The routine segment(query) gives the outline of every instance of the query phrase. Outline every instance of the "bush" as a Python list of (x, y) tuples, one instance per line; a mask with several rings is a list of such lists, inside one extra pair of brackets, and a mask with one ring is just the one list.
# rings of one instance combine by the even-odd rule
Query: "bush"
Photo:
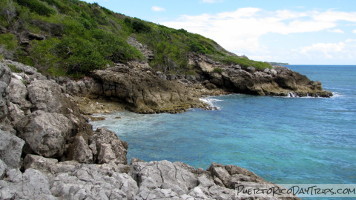
[(6, 33), (8, 34), (0, 34), (0, 45), (5, 47), (5, 49), (12, 51), (16, 50), (16, 49), (18, 46), (18, 42), (16, 36), (10, 33)]
[(0, 3), (0, 21), (2, 25), (6, 26), (10, 25), (13, 19), (17, 16), (16, 9), (12, 0), (2, 0)]
[(267, 68), (271, 68), (273, 67), (269, 64), (265, 62), (254, 61), (249, 59), (245, 57), (231, 56), (224, 56), (222, 57), (218, 57), (215, 59), (219, 60), (224, 63), (229, 64), (237, 64), (241, 66), (242, 67), (246, 68), (250, 66), (254, 67), (259, 70), (262, 70)]
[(93, 38), (96, 40), (95, 42), (99, 52), (108, 60), (109, 60), (115, 63), (120, 63), (118, 62), (124, 63), (131, 60), (142, 60), (143, 56), (138, 50), (133, 47), (129, 45), (128, 45), (126, 41), (109, 32), (103, 30), (97, 29), (92, 31), (91, 36)]
[(139, 33), (147, 33), (151, 31), (151, 27), (149, 26), (147, 22), (142, 22), (141, 20), (137, 19), (135, 19), (125, 18), (124, 21), (126, 25), (133, 29), (134, 32)]
[(51, 38), (46, 40), (40, 41), (33, 41), (31, 44), (32, 47), (31, 50), (32, 59), (35, 66), (44, 71), (45, 71), (50, 68), (58, 65), (59, 59), (55, 52), (54, 47), (54, 46), (60, 42), (60, 40), (56, 38)]
[(8, 64), (7, 66), (9, 67), (12, 72), (19, 73), (23, 71), (19, 70), (16, 66), (12, 64)]
[(66, 2), (62, 0), (41, 0), (47, 2), (48, 4), (56, 7), (59, 11), (64, 13), (68, 13), (72, 11), (72, 8), (66, 4)]
[(221, 68), (217, 67), (213, 69), (213, 73), (217, 73), (221, 74), (223, 71)]
[(38, 0), (17, 0), (18, 4), (22, 5), (23, 6), (27, 7), (32, 11), (40, 15), (47, 16), (51, 16), (49, 15), (55, 14), (55, 10), (49, 7), (44, 3)]
[(95, 44), (81, 38), (75, 37), (66, 37), (58, 44), (55, 47), (56, 54), (62, 59), (62, 63), (67, 69), (68, 73), (73, 74), (79, 73), (82, 74), (87, 74), (91, 71), (97, 69), (103, 68), (108, 63), (105, 59), (99, 52)]

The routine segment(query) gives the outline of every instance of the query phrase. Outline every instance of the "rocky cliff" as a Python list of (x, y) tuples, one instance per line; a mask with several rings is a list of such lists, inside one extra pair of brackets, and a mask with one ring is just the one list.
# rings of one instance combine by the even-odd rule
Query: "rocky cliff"
[[(106, 129), (100, 129), (93, 131), (91, 126), (81, 114), (69, 95), (63, 92), (67, 89), (37, 72), (34, 68), (18, 63), (10, 61), (1, 61), (0, 67), (0, 199), (164, 199), (280, 199), (271, 195), (263, 195), (252, 197), (236, 192), (236, 186), (243, 186), (251, 188), (277, 186), (267, 182), (253, 173), (236, 166), (213, 164), (206, 170), (194, 168), (183, 163), (177, 162), (162, 161), (146, 162), (135, 159), (128, 165), (126, 157), (128, 144), (118, 138), (116, 134)], [(174, 93), (174, 82), (172, 87), (166, 90)], [(157, 87), (164, 87), (164, 85), (157, 85)], [(288, 199), (297, 199), (292, 196)], [(116, 82), (120, 84), (126, 83)]]

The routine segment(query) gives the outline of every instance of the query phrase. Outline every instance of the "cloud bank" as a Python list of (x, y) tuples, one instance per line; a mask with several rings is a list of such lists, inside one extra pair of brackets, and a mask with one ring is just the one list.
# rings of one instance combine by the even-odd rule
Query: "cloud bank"
[[(161, 24), (178, 29), (183, 28), (191, 32), (198, 33), (215, 40), (225, 48), (236, 53), (242, 53), (262, 58), (264, 54), (267, 59), (272, 57), (266, 55), (269, 47), (264, 46), (261, 42), (261, 37), (270, 33), (284, 35), (295, 34), (312, 33), (325, 31), (330, 33), (332, 32), (338, 35), (345, 32), (338, 27), (338, 22), (356, 23), (356, 12), (341, 12), (329, 10), (327, 11), (307, 11), (301, 12), (286, 10), (267, 11), (259, 8), (249, 8), (240, 8), (234, 11), (228, 12), (223, 12), (215, 14), (204, 14), (193, 16), (184, 15), (173, 21), (162, 22)], [(312, 44), (303, 48), (299, 48), (299, 54), (302, 55), (307, 52), (316, 51), (320, 51), (323, 56), (327, 58), (333, 57), (333, 51), (329, 50), (335, 48), (334, 52), (343, 52), (348, 51), (350, 45), (354, 45), (354, 43), (344, 41), (339, 43), (320, 43)], [(294, 54), (298, 49), (294, 49)]]

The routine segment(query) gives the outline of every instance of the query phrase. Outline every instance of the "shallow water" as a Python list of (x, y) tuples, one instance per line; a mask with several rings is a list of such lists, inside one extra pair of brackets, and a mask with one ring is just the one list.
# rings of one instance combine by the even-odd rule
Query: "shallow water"
[[(107, 120), (91, 123), (96, 127), (106, 127), (116, 132), (121, 138), (129, 143), (129, 158), (136, 157), (147, 161), (158, 160), (182, 161), (196, 167), (206, 168), (213, 162), (237, 165), (248, 169), (270, 181), (277, 183), (334, 184), (356, 183), (356, 66), (289, 66), (294, 70), (306, 75), (311, 79), (321, 81), (325, 89), (332, 91), (336, 95), (331, 98), (297, 98), (263, 97), (244, 95), (232, 95), (210, 98), (212, 103), (221, 109), (213, 111), (194, 109), (182, 114), (166, 114), (144, 115), (126, 112), (107, 115)], [(114, 118), (121, 115), (121, 119)]]

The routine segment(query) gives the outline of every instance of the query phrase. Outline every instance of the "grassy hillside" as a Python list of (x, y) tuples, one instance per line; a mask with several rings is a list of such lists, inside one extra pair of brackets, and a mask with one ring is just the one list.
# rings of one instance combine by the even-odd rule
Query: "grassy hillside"
[(253, 61), (243, 57), (234, 56), (227, 52), (212, 40), (196, 34), (189, 33), (183, 29), (177, 30), (115, 13), (95, 3), (91, 4), (76, 0), (0, 0), (0, 56), (22, 62), (36, 67), (42, 71), (55, 75), (83, 75), (95, 69), (104, 68), (118, 62), (126, 62), (132, 60), (141, 60), (146, 59), (138, 50), (127, 43), (128, 37), (133, 37), (150, 48), (154, 53), (154, 58), (148, 61), (153, 68), (169, 73), (189, 74), (195, 72), (188, 64), (188, 54), (203, 54), (222, 62), (239, 64), (243, 66), (252, 66), (262, 69), (271, 66), (266, 63)]

